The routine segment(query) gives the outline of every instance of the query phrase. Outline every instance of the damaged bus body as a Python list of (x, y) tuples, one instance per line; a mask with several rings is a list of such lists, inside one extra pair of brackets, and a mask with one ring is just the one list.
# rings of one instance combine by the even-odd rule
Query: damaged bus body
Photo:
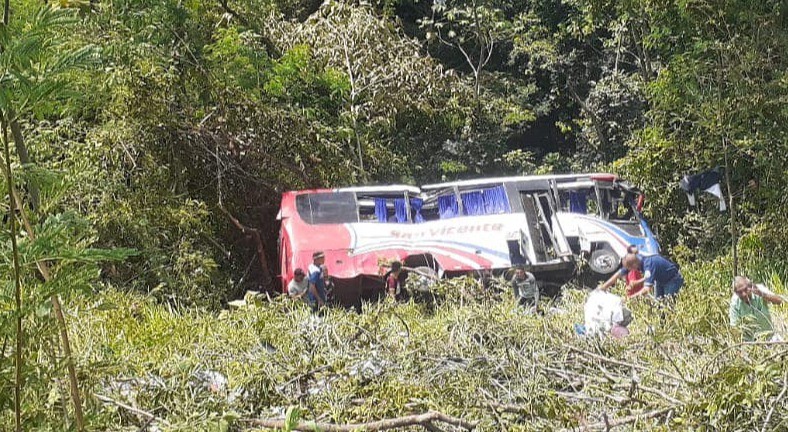
[(408, 267), (438, 278), (465, 275), (500, 274), (521, 263), (545, 285), (560, 286), (576, 275), (576, 257), (582, 255), (589, 257), (590, 268), (601, 277), (615, 270), (628, 245), (635, 244), (646, 253), (656, 253), (658, 246), (640, 212), (641, 194), (612, 175), (602, 174), (509, 177), (461, 181), (429, 185), (420, 188), (404, 185), (378, 186), (296, 191), (283, 194), (279, 217), (281, 224), (279, 251), (283, 290), (292, 277), (295, 268), (307, 269), (314, 251), (324, 251), (329, 272), (335, 281), (338, 301), (349, 306), (383, 286), (382, 277), (391, 261), (398, 260)]

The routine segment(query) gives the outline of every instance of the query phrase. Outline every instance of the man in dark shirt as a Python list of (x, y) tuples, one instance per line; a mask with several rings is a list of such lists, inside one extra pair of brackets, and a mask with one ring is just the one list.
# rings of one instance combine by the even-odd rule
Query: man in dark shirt
[(308, 268), (308, 273), (309, 287), (307, 295), (308, 301), (315, 312), (326, 304), (326, 289), (321, 266), (325, 263), (325, 254), (321, 251), (317, 251), (313, 253), (313, 262)]
[(640, 271), (643, 275), (644, 281), (644, 286), (643, 291), (647, 292), (653, 290), (656, 298), (671, 297), (677, 295), (684, 282), (684, 280), (676, 264), (659, 255), (655, 255), (645, 256), (637, 254), (628, 253), (624, 258), (622, 263), (623, 265), (622, 269), (615, 273), (610, 279), (600, 286), (601, 289), (607, 290), (616, 283), (619, 278), (625, 278), (629, 272), (635, 270)]

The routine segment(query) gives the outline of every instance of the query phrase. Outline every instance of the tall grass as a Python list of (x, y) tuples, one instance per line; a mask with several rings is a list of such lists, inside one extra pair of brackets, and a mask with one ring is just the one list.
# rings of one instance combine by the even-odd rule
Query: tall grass
[[(482, 294), (467, 281), (454, 279), (439, 287), (439, 305), (382, 303), (366, 305), (362, 314), (332, 309), (320, 320), (300, 305), (283, 298), (240, 310), (216, 312), (197, 309), (174, 310), (147, 298), (108, 290), (97, 296), (71, 301), (72, 332), (86, 394), (97, 394), (149, 412), (162, 420), (152, 422), (162, 430), (248, 430), (241, 417), (282, 417), (290, 407), (300, 407), (300, 417), (343, 424), (431, 410), (480, 421), (479, 430), (553, 430), (600, 422), (604, 413), (610, 420), (673, 406), (671, 413), (629, 425), (635, 430), (698, 430), (761, 430), (775, 402), (781, 414), (788, 408), (786, 399), (776, 402), (788, 370), (783, 347), (739, 346), (738, 334), (727, 327), (727, 303), (730, 297), (729, 262), (723, 260), (683, 267), (687, 283), (676, 305), (664, 312), (648, 302), (631, 303), (635, 316), (630, 337), (622, 341), (578, 338), (572, 324), (581, 321), (586, 291), (569, 289), (546, 316), (531, 316), (514, 307), (508, 292)], [(149, 420), (117, 405), (90, 398), (90, 426), (96, 430), (137, 430)], [(44, 402), (28, 408), (34, 425), (43, 427), (58, 417), (57, 403)], [(753, 265), (750, 275), (784, 281), (785, 267)], [(788, 427), (783, 415), (771, 415), (768, 430)], [(785, 310), (774, 310), (774, 315), (785, 318)]]

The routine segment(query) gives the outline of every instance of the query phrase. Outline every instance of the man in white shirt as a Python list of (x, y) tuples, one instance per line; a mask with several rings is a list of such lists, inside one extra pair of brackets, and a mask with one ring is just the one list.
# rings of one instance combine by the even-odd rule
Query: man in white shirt
[(288, 287), (288, 294), (291, 298), (296, 299), (302, 299), (306, 300), (306, 295), (308, 291), (309, 287), (309, 282), (303, 269), (297, 268), (294, 272), (294, 278), (289, 282)]
[(325, 254), (321, 251), (317, 251), (313, 253), (313, 263), (309, 265), (307, 279), (309, 283), (309, 288), (306, 295), (308, 301), (314, 312), (316, 312), (325, 305), (327, 301), (325, 279), (324, 281), (322, 267), (325, 263)]
[(595, 289), (590, 293), (588, 298), (584, 307), (585, 325), (585, 330), (586, 334), (605, 334), (609, 333), (617, 338), (624, 337), (629, 333), (626, 328), (630, 323), (632, 319), (631, 312), (623, 306), (621, 298), (602, 289)]

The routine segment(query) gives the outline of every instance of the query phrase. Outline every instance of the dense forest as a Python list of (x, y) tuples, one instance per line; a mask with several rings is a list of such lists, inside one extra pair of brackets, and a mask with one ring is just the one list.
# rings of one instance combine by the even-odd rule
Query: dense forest
[[(588, 412), (588, 425), (646, 410), (659, 422), (639, 428), (785, 429), (785, 385), (785, 351), (737, 351), (725, 314), (734, 245), (743, 268), (783, 290), (788, 254), (788, 171), (788, 3), (776, 0), (431, 0), (81, 0), (52, 2), (5, 0), (0, 35), (0, 134), (2, 149), (0, 256), (0, 429), (30, 430), (242, 430), (274, 426), (248, 420), (275, 417), (274, 406), (288, 411), (282, 430), (292, 430), (300, 418), (338, 423), (362, 422), (430, 409), (477, 421), (483, 430), (548, 430), (587, 424), (574, 411)], [(623, 364), (584, 365), (571, 341), (570, 316), (546, 324), (512, 313), (505, 300), (475, 297), (439, 305), (371, 305), (368, 314), (335, 313), (321, 331), (307, 332), (309, 314), (279, 299), (249, 299), (253, 307), (231, 313), (221, 309), (250, 290), (276, 293), (279, 198), (287, 190), (367, 184), (424, 183), (481, 176), (610, 171), (640, 187), (646, 194), (645, 212), (665, 252), (687, 269), (687, 295), (657, 333), (634, 340), (642, 356), (631, 360), (658, 371), (639, 370), (646, 388), (668, 383), (636, 401), (617, 386), (636, 382)], [(721, 213), (711, 196), (692, 209), (677, 182), (685, 175), (716, 167), (723, 169), (732, 211)], [(562, 357), (565, 378), (586, 382), (586, 400), (565, 399), (561, 379), (534, 372), (520, 360), (540, 361)], [(372, 351), (383, 357), (368, 377), (365, 369), (340, 381), (334, 376)], [(626, 356), (626, 345), (599, 346), (600, 356)], [(219, 370), (222, 393), (200, 390)], [(578, 312), (580, 294), (570, 294), (565, 310)], [(350, 347), (333, 346), (338, 339), (354, 341)]]

